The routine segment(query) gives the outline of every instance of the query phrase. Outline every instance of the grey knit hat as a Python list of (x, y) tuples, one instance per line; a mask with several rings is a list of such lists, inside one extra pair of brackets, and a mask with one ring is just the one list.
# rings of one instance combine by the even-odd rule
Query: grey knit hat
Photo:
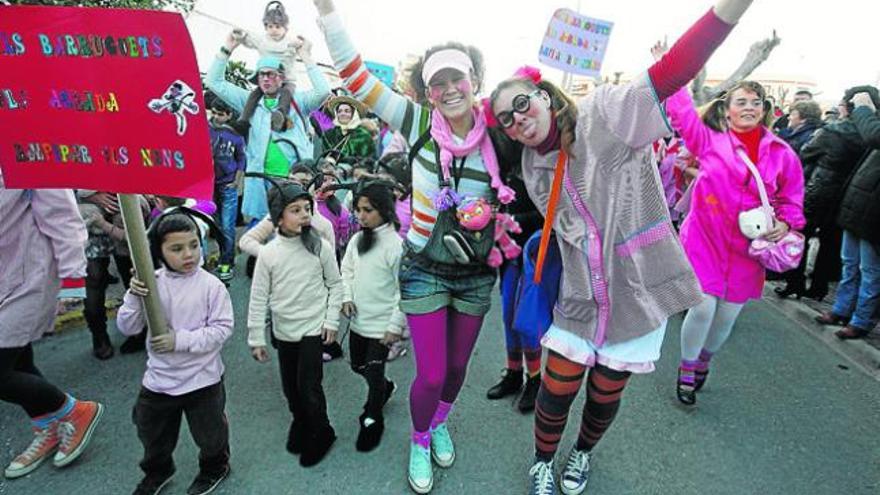
[(287, 28), (289, 24), (289, 19), (284, 6), (280, 1), (272, 1), (267, 4), (264, 12), (263, 21), (264, 26), (270, 24), (275, 24)]
[(313, 209), (314, 203), (311, 195), (301, 185), (291, 182), (285, 181), (270, 189), (268, 195), (268, 203), (271, 219), (274, 225), (277, 226), (285, 209), (289, 204), (298, 199), (308, 199)]

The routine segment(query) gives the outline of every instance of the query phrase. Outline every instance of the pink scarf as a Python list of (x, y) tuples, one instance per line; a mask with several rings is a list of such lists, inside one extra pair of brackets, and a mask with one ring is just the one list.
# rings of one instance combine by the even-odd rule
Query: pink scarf
[(498, 161), (490, 138), (487, 132), (486, 116), (481, 108), (474, 108), (474, 126), (471, 130), (462, 144), (457, 144), (454, 139), (451, 127), (447, 121), (438, 110), (433, 109), (431, 135), (440, 148), (440, 164), (445, 183), (434, 199), (434, 205), (437, 210), (441, 211), (457, 205), (460, 200), (450, 186), (450, 165), (454, 157), (463, 157), (469, 155), (479, 147), (485, 167), (491, 179), (491, 187), (496, 189), (498, 200), (503, 204), (508, 204), (515, 199), (515, 192), (503, 183), (500, 177)]

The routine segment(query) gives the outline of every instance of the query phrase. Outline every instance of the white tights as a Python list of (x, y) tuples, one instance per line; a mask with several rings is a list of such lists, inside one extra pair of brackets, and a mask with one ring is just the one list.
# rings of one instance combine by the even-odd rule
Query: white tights
[(728, 338), (735, 322), (745, 304), (737, 304), (724, 301), (714, 296), (704, 294), (704, 298), (702, 302), (688, 311), (683, 323), (681, 333), (681, 352), (682, 360), (694, 361), (698, 359), (700, 352), (703, 348), (713, 353), (717, 352)]

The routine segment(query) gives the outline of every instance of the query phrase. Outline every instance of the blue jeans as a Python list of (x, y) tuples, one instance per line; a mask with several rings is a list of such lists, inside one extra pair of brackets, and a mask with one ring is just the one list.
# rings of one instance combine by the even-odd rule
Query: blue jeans
[(845, 317), (851, 317), (850, 325), (857, 328), (871, 331), (877, 322), (876, 312), (880, 298), (880, 252), (868, 241), (857, 237), (849, 231), (844, 231), (841, 256), (843, 266), (842, 273), (833, 310), (835, 314)]
[(217, 184), (215, 194), (217, 205), (217, 222), (224, 238), (224, 245), (221, 249), (219, 264), (234, 265), (236, 230), (236, 222), (238, 203), (238, 192), (237, 188)]
[(411, 246), (405, 244), (398, 274), (401, 296), (400, 309), (407, 314), (427, 314), (449, 306), (461, 313), (473, 316), (484, 316), (490, 310), (491, 292), (496, 282), (496, 270), (486, 265), (448, 265), (434, 262), (414, 252)]

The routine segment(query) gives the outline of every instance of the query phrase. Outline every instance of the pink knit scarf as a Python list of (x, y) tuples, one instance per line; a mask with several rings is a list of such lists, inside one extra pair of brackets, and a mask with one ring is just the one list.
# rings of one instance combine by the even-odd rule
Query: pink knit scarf
[(438, 110), (434, 109), (432, 113), (432, 122), (431, 135), (440, 148), (440, 164), (445, 183), (434, 199), (434, 205), (438, 212), (458, 205), (459, 199), (450, 186), (451, 177), (450, 166), (454, 157), (463, 157), (469, 155), (479, 147), (480, 153), (487, 172), (491, 179), (491, 187), (496, 189), (498, 200), (506, 205), (515, 199), (515, 192), (503, 183), (500, 177), (498, 161), (490, 138), (487, 132), (486, 118), (482, 108), (474, 108), (474, 126), (461, 144), (456, 144), (451, 127), (445, 118)]

